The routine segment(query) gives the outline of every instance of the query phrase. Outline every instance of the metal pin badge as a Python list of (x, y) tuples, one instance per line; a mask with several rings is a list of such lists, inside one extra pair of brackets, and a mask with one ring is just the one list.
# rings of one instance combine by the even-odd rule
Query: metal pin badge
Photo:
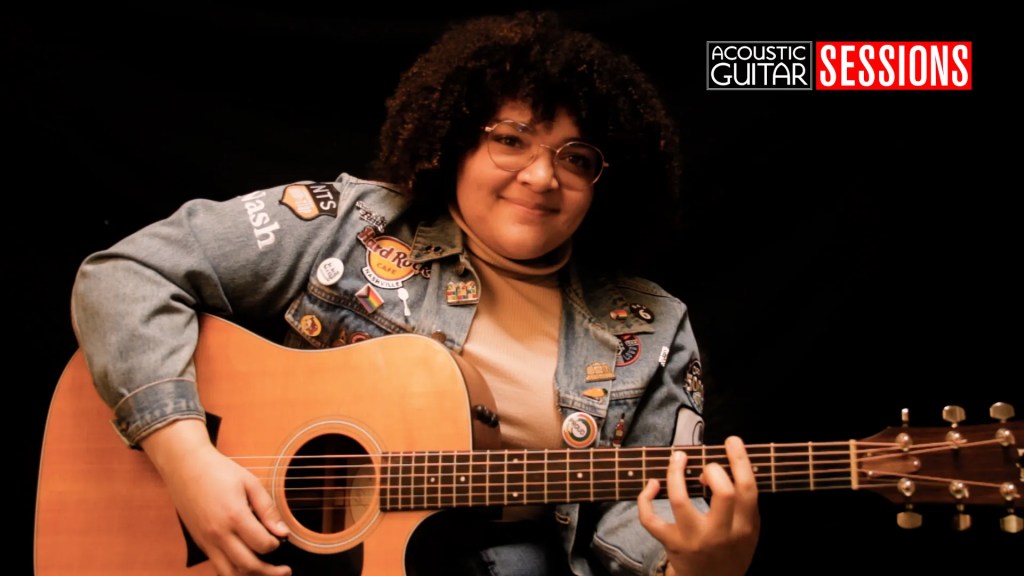
[(446, 289), (446, 302), (450, 305), (457, 305), (474, 304), (478, 302), (480, 297), (479, 288), (475, 281), (471, 280), (467, 281), (461, 281), (457, 282), (453, 281), (448, 282)]
[(343, 275), (344, 265), (340, 259), (331, 257), (321, 262), (317, 269), (316, 276), (318, 281), (325, 286), (329, 286), (338, 282)]
[(567, 445), (573, 448), (585, 448), (591, 445), (596, 441), (598, 434), (598, 428), (597, 423), (594, 417), (584, 412), (576, 412), (566, 417), (562, 426), (562, 433), (563, 439)]
[(322, 330), (322, 325), (320, 320), (312, 314), (301, 317), (300, 322), (300, 328), (303, 334), (312, 337), (318, 336)]
[(397, 294), (399, 298), (402, 302), (404, 307), (404, 315), (407, 317), (411, 316), (411, 311), (408, 305), (409, 293), (406, 288), (402, 287), (397, 290)]

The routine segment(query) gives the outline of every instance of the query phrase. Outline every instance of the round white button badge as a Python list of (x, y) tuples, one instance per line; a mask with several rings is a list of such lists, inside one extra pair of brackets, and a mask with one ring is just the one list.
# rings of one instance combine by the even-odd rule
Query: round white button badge
[(344, 263), (338, 258), (329, 258), (321, 262), (317, 270), (317, 280), (322, 284), (328, 286), (335, 284), (340, 280), (344, 270)]

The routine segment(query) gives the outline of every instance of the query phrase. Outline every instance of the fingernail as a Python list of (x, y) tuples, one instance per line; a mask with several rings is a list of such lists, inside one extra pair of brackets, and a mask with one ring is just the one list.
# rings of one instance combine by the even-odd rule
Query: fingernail
[(680, 451), (674, 451), (671, 456), (673, 460), (677, 462), (682, 460), (683, 458), (683, 453)]

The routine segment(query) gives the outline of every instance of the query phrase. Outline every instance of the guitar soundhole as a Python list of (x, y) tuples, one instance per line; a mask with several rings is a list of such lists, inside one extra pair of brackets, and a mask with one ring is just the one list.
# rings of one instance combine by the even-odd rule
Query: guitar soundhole
[(334, 534), (345, 530), (359, 520), (368, 510), (372, 501), (375, 482), (375, 474), (372, 461), (361, 444), (346, 436), (339, 434), (325, 434), (305, 443), (294, 455), (285, 476), (285, 499), (296, 521), (309, 530), (322, 534)]

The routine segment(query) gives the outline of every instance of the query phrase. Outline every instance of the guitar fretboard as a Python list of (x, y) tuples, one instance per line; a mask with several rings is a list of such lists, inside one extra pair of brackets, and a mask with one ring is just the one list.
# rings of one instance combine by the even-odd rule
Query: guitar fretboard
[[(685, 477), (696, 479), (705, 465), (716, 462), (728, 469), (728, 460), (723, 446), (677, 446), (567, 450), (502, 450), (488, 451), (389, 453), (382, 456), (380, 505), (386, 511), (628, 500), (636, 498), (650, 479), (664, 481), (672, 451), (684, 451), (688, 456)], [(751, 446), (747, 448), (760, 490), (773, 492), (825, 488), (849, 488), (855, 485), (855, 461), (851, 458), (852, 446), (846, 443), (795, 444)]]

